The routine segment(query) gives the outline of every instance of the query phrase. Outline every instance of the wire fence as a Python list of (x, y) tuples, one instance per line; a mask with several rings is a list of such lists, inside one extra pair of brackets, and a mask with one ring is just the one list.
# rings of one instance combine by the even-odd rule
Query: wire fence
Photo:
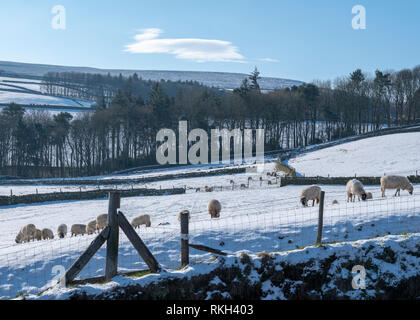
[[(275, 199), (262, 199), (257, 203), (250, 203), (239, 197), (232, 197), (233, 201), (222, 203), (221, 217), (212, 219), (207, 211), (205, 200), (198, 200), (189, 204), (185, 209), (190, 212), (189, 231), (190, 243), (205, 245), (232, 254), (242, 250), (252, 253), (289, 250), (315, 244), (318, 226), (319, 205), (304, 207), (300, 204), (299, 197), (286, 197)], [(364, 201), (345, 202), (342, 192), (326, 192), (323, 219), (323, 231), (322, 242), (328, 243), (366, 239), (391, 234), (400, 234), (420, 231), (420, 195), (391, 196)], [(2, 234), (2, 239), (10, 239), (10, 241), (0, 243), (0, 298), (11, 298), (22, 292), (37, 292), (48, 287), (53, 279), (57, 279), (93, 241), (97, 234), (72, 237), (68, 234), (65, 238), (38, 241), (20, 244), (13, 243), (16, 233)], [(157, 223), (152, 223), (151, 227), (140, 226), (136, 231), (162, 267), (172, 269), (180, 268), (180, 228), (177, 211)], [(134, 249), (124, 233), (120, 231), (119, 236), (118, 266), (120, 273), (147, 269), (146, 265)], [(78, 276), (79, 280), (104, 274), (105, 264), (106, 248), (102, 247)], [(190, 249), (191, 263), (199, 262), (212, 257), (211, 253)], [(334, 199), (341, 199), (339, 204), (331, 204)]]

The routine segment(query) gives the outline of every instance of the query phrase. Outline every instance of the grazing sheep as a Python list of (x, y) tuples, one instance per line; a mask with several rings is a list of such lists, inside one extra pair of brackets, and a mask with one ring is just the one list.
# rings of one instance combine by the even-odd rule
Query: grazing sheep
[(410, 182), (407, 177), (403, 176), (391, 175), (386, 175), (382, 177), (381, 177), (380, 181), (381, 185), (382, 197), (385, 197), (385, 190), (388, 189), (396, 189), (395, 195), (393, 196), (400, 196), (400, 191), (401, 189), (409, 192), (410, 195), (412, 195), (414, 190), (413, 186)]
[(354, 202), (356, 197), (357, 195), (360, 202), (360, 198), (364, 201), (366, 200), (367, 196), (362, 183), (358, 180), (356, 179), (352, 179), (347, 182), (346, 187), (347, 198), (347, 202)]
[(96, 220), (93, 220), (91, 221), (87, 224), (86, 231), (88, 235), (93, 234), (96, 232), (97, 228), (97, 224)]
[(240, 189), (245, 189), (248, 187), (244, 184), (240, 184)]
[(208, 213), (211, 215), (211, 218), (216, 218), (220, 217), (221, 205), (219, 201), (215, 199), (211, 199), (213, 200), (210, 200), (207, 206)]
[(366, 195), (366, 200), (371, 199), (373, 199), (373, 196), (371, 192), (367, 192)]
[(187, 213), (188, 215), (188, 219), (189, 221), (191, 217), (189, 211), (187, 210), (181, 210), (183, 211), (179, 212), (178, 217), (178, 221), (181, 221), (181, 215)]
[(142, 225), (146, 225), (146, 227), (150, 227), (151, 226), (151, 222), (150, 217), (148, 214), (144, 214), (136, 217), (131, 221), (131, 225), (135, 228), (139, 228), (141, 224)]
[(338, 204), (340, 203), (336, 200), (333, 200), (332, 203), (334, 205)]
[(36, 229), (35, 225), (33, 224), (28, 224), (21, 228), (18, 234), (15, 239), (16, 244), (17, 243), (28, 242), (32, 239), (33, 240), (35, 239)]
[(321, 188), (315, 185), (311, 185), (311, 186), (305, 188), (301, 191), (300, 200), (303, 206), (307, 207), (310, 200), (314, 201), (312, 206), (314, 206), (315, 202), (318, 203), (320, 202), (321, 192)]
[(49, 228), (45, 228), (41, 230), (42, 234), (42, 239), (45, 240), (49, 239), (53, 239), (54, 237), (52, 230), (48, 229)]
[(36, 229), (35, 235), (35, 239), (38, 241), (42, 240), (42, 231), (40, 229)]
[(96, 229), (99, 231), (103, 229), (107, 226), (108, 226), (108, 214), (101, 214), (97, 216), (96, 221)]
[(83, 235), (86, 233), (86, 225), (82, 224), (73, 224), (71, 227), (71, 236)]
[(60, 238), (64, 238), (66, 236), (67, 232), (67, 225), (63, 224), (62, 224), (60, 225), (59, 225), (57, 229), (57, 233), (59, 237)]
[(201, 189), (199, 187), (195, 189), (195, 192), (200, 192)]

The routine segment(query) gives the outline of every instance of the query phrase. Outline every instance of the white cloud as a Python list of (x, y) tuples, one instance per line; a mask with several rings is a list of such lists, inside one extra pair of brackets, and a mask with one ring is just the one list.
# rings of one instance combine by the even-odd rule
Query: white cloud
[(279, 60), (271, 58), (263, 58), (259, 59), (259, 61), (266, 62), (271, 62), (275, 63), (273, 62), (278, 62)]
[(137, 34), (134, 38), (136, 41), (134, 43), (126, 45), (124, 51), (132, 53), (166, 53), (175, 55), (176, 58), (181, 59), (192, 60), (198, 62), (244, 62), (244, 58), (238, 51), (237, 47), (233, 46), (231, 42), (219, 40), (215, 40), (188, 38), (166, 39), (157, 37), (164, 32), (163, 30), (155, 28), (150, 28), (148, 29), (142, 29), (140, 34)]

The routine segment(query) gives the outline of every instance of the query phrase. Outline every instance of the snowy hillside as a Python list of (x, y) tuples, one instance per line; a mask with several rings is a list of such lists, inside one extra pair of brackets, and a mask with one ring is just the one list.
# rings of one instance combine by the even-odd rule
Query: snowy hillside
[[(49, 65), (33, 64), (12, 62), (0, 61), (0, 70), (12, 73), (23, 74), (37, 76), (42, 76), (48, 72), (80, 72), (87, 73), (119, 75), (120, 73), (124, 76), (132, 75), (136, 72), (141, 79), (160, 81), (161, 79), (175, 81), (196, 81), (205, 85), (217, 87), (225, 89), (231, 89), (239, 87), (243, 79), (249, 75), (238, 73), (216, 72), (182, 71), (150, 70), (133, 70), (111, 69), (101, 69), (86, 67), (76, 67)], [(300, 81), (280, 78), (261, 77), (259, 83), (262, 90), (273, 90), (277, 88), (282, 88), (304, 84)]]
[(380, 176), (387, 174), (416, 175), (416, 169), (420, 174), (420, 132), (414, 132), (412, 133), (405, 133), (393, 134), (363, 139), (303, 154), (289, 160), (288, 164), (295, 168), (298, 174), (308, 176), (373, 176)]

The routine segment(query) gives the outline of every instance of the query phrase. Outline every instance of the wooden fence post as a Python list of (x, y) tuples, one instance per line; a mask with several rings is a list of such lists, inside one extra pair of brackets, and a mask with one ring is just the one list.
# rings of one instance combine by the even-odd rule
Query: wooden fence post
[(106, 255), (106, 259), (105, 280), (108, 281), (117, 274), (118, 264), (118, 254), (119, 236), (119, 232), (118, 215), (117, 210), (120, 206), (120, 192), (109, 192), (108, 220), (108, 226), (110, 227), (110, 231), (109, 236), (107, 242)]
[(319, 245), (322, 243), (322, 239), (323, 223), (324, 204), (325, 191), (321, 191), (320, 201), (319, 208), (318, 227), (317, 233), (317, 237), (316, 244)]
[(189, 217), (190, 215), (188, 210), (184, 210), (180, 213), (181, 219), (180, 217), (181, 227), (180, 241), (181, 253), (181, 267), (183, 267), (189, 264)]

